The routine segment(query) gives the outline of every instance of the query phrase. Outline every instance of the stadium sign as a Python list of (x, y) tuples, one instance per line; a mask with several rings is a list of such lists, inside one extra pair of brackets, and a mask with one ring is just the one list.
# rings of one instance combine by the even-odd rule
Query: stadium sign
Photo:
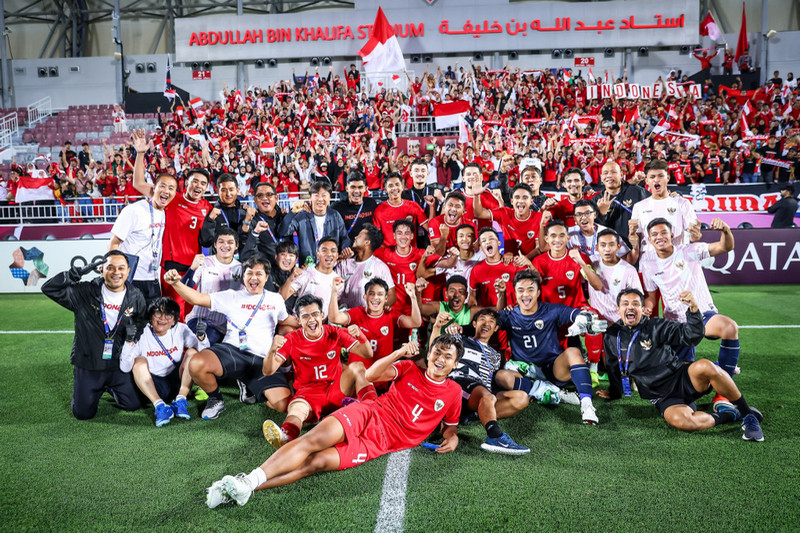
[[(800, 232), (797, 228), (775, 229), (732, 229), (735, 242), (734, 251), (716, 257), (704, 265), (706, 278), (709, 284), (716, 285), (760, 284), (794, 284), (800, 280)], [(710, 243), (719, 241), (719, 232), (709, 230), (703, 232), (702, 241)]]
[[(388, 19), (394, 27), (404, 54), (439, 53), (464, 53), (540, 49), (675, 46), (698, 42), (699, 9), (696, 0), (676, 0), (669, 3), (648, 1), (636, 2), (619, 1), (599, 2), (532, 2), (528, 3), (488, 2), (480, 6), (469, 0), (443, 0), (420, 12), (418, 4), (383, 6)], [(378, 5), (375, 0), (356, 1), (356, 9), (332, 9), (290, 14), (234, 16), (236, 15), (180, 18), (175, 21), (176, 60), (180, 62), (201, 61), (222, 61), (273, 58), (300, 58), (319, 56), (357, 57), (357, 52), (368, 38)]]

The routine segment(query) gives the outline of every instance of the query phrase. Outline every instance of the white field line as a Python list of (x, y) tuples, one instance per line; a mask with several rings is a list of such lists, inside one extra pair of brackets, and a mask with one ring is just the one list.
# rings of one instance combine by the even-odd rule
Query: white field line
[(404, 519), (406, 499), (407, 481), (410, 463), (411, 449), (393, 453), (389, 456), (384, 481), (382, 495), (375, 528), (375, 533), (402, 533), (404, 526)]

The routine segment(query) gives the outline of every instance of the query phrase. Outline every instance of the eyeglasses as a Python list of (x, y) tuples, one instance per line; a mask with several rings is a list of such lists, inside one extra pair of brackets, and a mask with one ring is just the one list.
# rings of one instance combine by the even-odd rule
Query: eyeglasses
[(273, 198), (275, 195), (275, 193), (259, 193), (254, 196), (257, 198)]
[(594, 214), (594, 211), (587, 211), (589, 212), (574, 213), (574, 217), (577, 218), (587, 218)]

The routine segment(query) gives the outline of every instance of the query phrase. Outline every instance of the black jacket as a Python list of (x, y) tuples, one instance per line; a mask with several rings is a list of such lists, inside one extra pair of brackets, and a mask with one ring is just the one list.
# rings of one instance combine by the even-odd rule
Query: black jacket
[(213, 221), (210, 217), (210, 213), (206, 215), (201, 230), (199, 237), (199, 242), (202, 247), (211, 247), (214, 242), (216, 233), (220, 227), (229, 227), (238, 234), (246, 215), (246, 211), (237, 198), (234, 206), (224, 206), (219, 202), (215, 203), (213, 207), (222, 211)]
[[(618, 337), (620, 347), (624, 354), (634, 334), (639, 331), (637, 338), (630, 348), (631, 352), (627, 370), (629, 376), (634, 377), (640, 396), (645, 399), (655, 399), (667, 396), (672, 390), (673, 378), (685, 363), (675, 355), (672, 346), (690, 346), (699, 344), (704, 335), (703, 315), (698, 311), (694, 313), (686, 310), (687, 322), (683, 323), (666, 319), (642, 317), (640, 323), (633, 327), (623, 326), (621, 320), (610, 326), (604, 336), (604, 345), (606, 356), (606, 364), (610, 387), (609, 391), (611, 398), (619, 398), (622, 394), (621, 375), (619, 361)], [(625, 367), (625, 356), (621, 364)]]
[[(598, 223), (615, 230), (621, 237), (628, 247), (632, 246), (628, 239), (629, 230), (628, 223), (631, 219), (632, 209), (634, 204), (650, 196), (649, 192), (643, 188), (637, 185), (633, 185), (623, 182), (620, 191), (617, 195), (612, 196), (612, 202), (606, 214), (602, 215), (598, 213), (597, 220)], [(596, 202), (602, 198), (605, 189), (600, 189), (597, 196), (592, 198)]]
[[(251, 222), (247, 232), (240, 230), (240, 260), (243, 262), (254, 255), (259, 254), (270, 261), (273, 269), (278, 268), (275, 259), (277, 245), (281, 240), (283, 236), (279, 233), (279, 229), (284, 217), (284, 213), (280, 208), (276, 208), (276, 214), (273, 218), (260, 212), (256, 214)], [(264, 231), (259, 234), (254, 233), (254, 229), (259, 221), (266, 221), (271, 231)]]
[(72, 281), (68, 271), (57, 274), (42, 286), (42, 292), (58, 304), (73, 312), (75, 333), (70, 362), (75, 366), (86, 370), (101, 371), (119, 370), (119, 359), (126, 333), (126, 327), (133, 322), (137, 325), (139, 335), (143, 330), (145, 323), (146, 302), (142, 294), (137, 288), (126, 282), (126, 291), (122, 304), (119, 322), (114, 333), (114, 345), (111, 360), (103, 360), (102, 355), (104, 346), (105, 332), (101, 312), (103, 279), (99, 277), (91, 281)]

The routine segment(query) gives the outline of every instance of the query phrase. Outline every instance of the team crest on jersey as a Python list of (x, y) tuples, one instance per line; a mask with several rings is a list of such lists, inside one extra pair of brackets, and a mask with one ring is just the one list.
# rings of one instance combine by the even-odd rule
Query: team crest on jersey
[(207, 215), (207, 209), (201, 209), (201, 211), (204, 217), (205, 216)]
[(535, 237), (535, 231), (529, 231), (527, 232), (527, 236), (530, 240), (531, 239)]
[(575, 273), (574, 271), (568, 271), (565, 273), (566, 277), (570, 280), (573, 280)]
[(501, 279), (505, 282), (509, 282), (510, 278), (510, 277), (509, 273), (504, 273), (501, 275)]
[(409, 264), (409, 267), (412, 271), (416, 271), (418, 265), (416, 265), (418, 264), (413, 262)]
[(643, 350), (649, 351), (652, 345), (652, 341), (649, 339), (641, 341), (640, 342), (641, 347), (642, 345)]
[(667, 213), (670, 215), (674, 215), (676, 213), (677, 209), (676, 207), (668, 207), (667, 209)]
[(329, 360), (330, 359), (334, 359), (336, 356), (336, 352), (335, 350), (331, 350), (326, 354)]
[(370, 278), (372, 277), (372, 273), (370, 272), (364, 271), (364, 277), (366, 278)]
[(613, 284), (615, 285), (619, 285), (621, 283), (621, 279), (617, 278), (614, 278), (613, 280)]
[(388, 335), (389, 331), (389, 330), (388, 326), (382, 326), (380, 329), (381, 334), (385, 336), (386, 335)]
[(129, 317), (131, 316), (134, 311), (134, 308), (132, 307), (128, 307), (124, 312), (124, 316)]
[(632, 199), (627, 199), (622, 202), (626, 207), (630, 207), (632, 204)]
[(683, 270), (685, 266), (685, 262), (682, 260), (680, 260), (675, 262), (675, 267), (681, 270)]
[(241, 274), (233, 273), (232, 275), (232, 279), (235, 281), (239, 281), (240, 277), (241, 279)]
[(534, 322), (534, 326), (538, 329), (543, 329), (544, 324), (543, 321), (544, 320), (537, 320)]
[(444, 406), (444, 404), (443, 400), (439, 399), (437, 399), (434, 405), (434, 410), (437, 412), (441, 410)]

